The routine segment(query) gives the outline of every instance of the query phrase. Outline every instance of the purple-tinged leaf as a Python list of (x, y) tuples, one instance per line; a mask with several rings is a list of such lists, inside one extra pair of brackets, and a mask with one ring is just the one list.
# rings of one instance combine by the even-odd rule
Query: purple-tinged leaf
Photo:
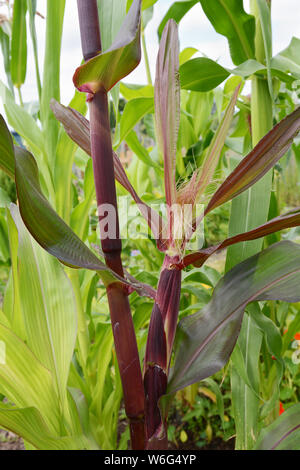
[[(53, 99), (51, 102), (51, 107), (56, 117), (63, 125), (66, 132), (72, 140), (84, 150), (87, 154), (91, 156), (90, 131), (90, 124), (88, 120), (77, 111), (71, 108), (62, 105)], [(156, 240), (158, 240), (159, 248), (163, 250), (163, 241), (159, 239), (162, 231), (163, 223), (159, 214), (140, 199), (130, 182), (119, 158), (116, 153), (113, 153), (115, 178), (129, 193), (138, 206), (141, 213), (147, 222)]]
[(137, 67), (141, 59), (140, 33), (141, 21), (141, 0), (134, 0), (117, 36), (109, 49), (92, 58), (78, 68), (75, 72), (73, 79), (74, 85), (80, 91), (94, 94), (101, 89), (107, 92), (119, 81), (126, 76)]
[(298, 403), (286, 409), (271, 425), (264, 429), (262, 431), (254, 448), (256, 450), (300, 450), (300, 404)]
[(237, 265), (220, 280), (215, 289), (211, 301), (201, 311), (182, 320), (179, 325), (176, 337), (174, 366), (171, 371), (167, 394), (171, 394), (182, 388), (206, 378), (214, 374), (226, 364), (232, 352), (239, 334), (245, 308), (251, 302), (259, 300), (282, 300), (288, 302), (300, 302), (300, 245), (287, 241), (276, 244)]
[(155, 87), (155, 110), (157, 137), (159, 146), (164, 158), (165, 185), (166, 201), (169, 207), (176, 203), (176, 183), (175, 179), (176, 165), (176, 154), (180, 115), (180, 93), (179, 70), (179, 50), (178, 29), (177, 25), (173, 20), (169, 20), (164, 29), (161, 40), (157, 59)]
[(231, 245), (242, 242), (253, 240), (264, 237), (275, 232), (289, 228), (300, 226), (300, 207), (284, 215), (277, 217), (250, 231), (226, 239), (218, 244), (188, 255), (184, 257), (180, 264), (182, 268), (186, 267), (191, 264), (193, 264), (198, 267), (203, 265), (206, 260), (215, 253), (222, 250)]
[(27, 150), (15, 146), (15, 176), (20, 212), (24, 223), (35, 240), (49, 253), (54, 256), (65, 265), (75, 268), (83, 268), (97, 271), (104, 282), (108, 284), (112, 282), (118, 281), (126, 285), (129, 291), (135, 290), (141, 295), (153, 297), (153, 289), (135, 280), (134, 281), (125, 279), (115, 273), (110, 269), (100, 260), (96, 256), (79, 238), (63, 220), (57, 214), (44, 196), (41, 190), (39, 181), (38, 168), (34, 158)]
[(228, 177), (212, 197), (205, 211), (205, 214), (224, 203), (234, 198), (246, 190), (254, 184), (266, 174), (288, 150), (294, 138), (298, 133), (300, 129), (300, 107), (293, 112), (275, 126), (240, 163), (232, 173)]

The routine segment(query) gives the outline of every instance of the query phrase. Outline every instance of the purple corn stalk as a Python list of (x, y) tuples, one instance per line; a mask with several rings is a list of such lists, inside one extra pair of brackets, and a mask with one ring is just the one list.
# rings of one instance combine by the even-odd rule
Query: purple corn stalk
[[(123, 388), (126, 413), (129, 419), (130, 425), (132, 448), (139, 450), (144, 449), (145, 444), (144, 429), (144, 391), (136, 338), (127, 293), (120, 283), (114, 282), (107, 286), (107, 293), (109, 305), (116, 352)], [(119, 235), (119, 230), (112, 146), (109, 119), (107, 91), (101, 90), (89, 98), (90, 123), (91, 151), (93, 162), (95, 184), (98, 207), (108, 204), (115, 209), (116, 219), (116, 236), (104, 238), (101, 233), (101, 244), (107, 266), (123, 277), (123, 269), (121, 259), (121, 241)], [(97, 0), (77, 0), (83, 54), (85, 61), (101, 53), (101, 41)]]
[(145, 406), (146, 422), (146, 435), (148, 443), (148, 449), (167, 449), (167, 442), (166, 423), (162, 422), (161, 416), (158, 404), (159, 399), (166, 391), (171, 354), (177, 325), (181, 288), (181, 271), (171, 267), (178, 262), (178, 258), (173, 258), (166, 255), (160, 276), (155, 304), (153, 308), (150, 322), (147, 342), (144, 366)]

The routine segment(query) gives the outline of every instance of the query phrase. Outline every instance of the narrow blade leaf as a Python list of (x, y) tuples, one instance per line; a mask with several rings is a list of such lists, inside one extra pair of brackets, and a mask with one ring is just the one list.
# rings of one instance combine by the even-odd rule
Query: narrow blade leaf
[(255, 147), (241, 162), (236, 168), (228, 177), (212, 197), (205, 211), (206, 214), (215, 208), (239, 195), (263, 177), (277, 162), (287, 151), (292, 143), (294, 138), (298, 134), (300, 127), (300, 107), (280, 122), (264, 137), (260, 141)]
[(176, 154), (180, 117), (180, 99), (179, 64), (179, 48), (178, 29), (177, 25), (173, 20), (169, 20), (163, 32), (158, 55), (156, 69), (155, 94), (155, 108), (156, 124), (158, 143), (164, 158), (165, 188), (167, 205), (170, 207), (176, 203), (176, 184), (175, 180), (176, 162)]
[(258, 300), (283, 300), (287, 302), (298, 302), (300, 298), (299, 284), (300, 280), (300, 246), (291, 242), (284, 241), (274, 245), (269, 248), (237, 265), (223, 277), (216, 287), (212, 298), (208, 305), (201, 311), (182, 320), (179, 325), (175, 349), (175, 361), (171, 374), (167, 392), (172, 393), (191, 384), (204, 379), (214, 374), (226, 364), (234, 348), (241, 326), (244, 311), (248, 303)]
[(238, 243), (261, 238), (278, 231), (293, 227), (300, 226), (300, 210), (294, 210), (293, 212), (277, 217), (254, 229), (229, 238), (218, 244), (188, 255), (183, 259), (182, 264), (185, 267), (191, 264), (198, 266), (202, 265), (211, 255), (226, 248), (227, 247)]

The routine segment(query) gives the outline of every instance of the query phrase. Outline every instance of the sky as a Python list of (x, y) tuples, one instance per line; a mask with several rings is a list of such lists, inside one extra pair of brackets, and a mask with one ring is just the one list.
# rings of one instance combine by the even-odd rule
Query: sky
[[(204, 54), (210, 58), (216, 60), (225, 67), (233, 67), (230, 57), (227, 40), (221, 35), (217, 34), (203, 12), (199, 2), (190, 11), (180, 23), (179, 30), (181, 50), (188, 46), (194, 47), (199, 50), (199, 55)], [(80, 64), (82, 57), (76, 4), (76, 0), (66, 0), (66, 6), (61, 59), (61, 100), (63, 104), (68, 104), (74, 93), (72, 78), (75, 68)], [(300, 0), (272, 0), (273, 48), (274, 56), (288, 45), (293, 35), (300, 37)], [(173, 0), (159, 0), (154, 8), (154, 15), (146, 30), (146, 40), (152, 75), (154, 79), (156, 57), (158, 49), (157, 29), (160, 22)], [(25, 102), (37, 99), (32, 47), (29, 40), (29, 54), (26, 83), (22, 88), (23, 98)], [(37, 31), (41, 69), (43, 63), (45, 36), (45, 20), (37, 16)], [(146, 74), (143, 60), (138, 67), (125, 81), (129, 83), (146, 83)], [(38, 12), (46, 14), (46, 0), (37, 0)], [(0, 70), (0, 79), (6, 82), (2, 64)], [(244, 8), (249, 11), (249, 0), (244, 0)], [(0, 103), (0, 112), (2, 108)]]

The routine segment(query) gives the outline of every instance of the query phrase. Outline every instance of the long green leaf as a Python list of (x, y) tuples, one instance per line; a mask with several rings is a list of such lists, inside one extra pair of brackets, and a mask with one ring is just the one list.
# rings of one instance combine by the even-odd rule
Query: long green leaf
[(299, 284), (300, 280), (300, 246), (291, 242), (280, 242), (241, 263), (228, 272), (217, 285), (210, 303), (201, 311), (182, 320), (179, 325), (175, 349), (175, 359), (168, 386), (169, 394), (214, 374), (225, 365), (229, 358), (237, 339), (240, 329), (244, 311), (248, 303), (258, 300), (283, 300), (289, 302), (296, 302), (300, 300)]
[(77, 326), (77, 314), (73, 289), (59, 262), (40, 247), (30, 236), (22, 221), (17, 206), (11, 205), (10, 210), (18, 231), (18, 259), (19, 263), (18, 276), (21, 307), (25, 324), (27, 345), (46, 368), (50, 370), (57, 386), (57, 391), (63, 406), (66, 399), (66, 387), (70, 365), (75, 345)]
[(255, 29), (255, 18), (244, 11), (242, 0), (200, 0), (203, 10), (217, 32), (227, 37), (229, 44), (232, 61), (236, 66), (248, 59), (255, 59), (255, 47), (254, 43)]
[(65, 0), (47, 0), (46, 40), (43, 73), (43, 84), (41, 102), (41, 117), (43, 128), (47, 154), (50, 167), (53, 171), (55, 163), (55, 153), (57, 144), (59, 129), (59, 125), (52, 113), (50, 106), (50, 99), (60, 100), (60, 61), (62, 34), (65, 6)]
[(27, 63), (27, 42), (26, 19), (27, 5), (26, 1), (22, 0), (14, 0), (13, 15), (12, 34), (11, 45), (11, 77), (14, 84), (18, 89), (25, 82)]
[(141, 0), (134, 0), (134, 1), (124, 21), (119, 32), (112, 45), (109, 49), (89, 60), (83, 65), (77, 68), (73, 78), (74, 84), (80, 91), (91, 93), (95, 93), (102, 88), (108, 92), (115, 84), (134, 70), (139, 63), (141, 58), (140, 37), (141, 9)]
[(60, 417), (58, 399), (51, 374), (38, 360), (25, 343), (18, 338), (12, 331), (0, 323), (0, 340), (5, 346), (5, 359), (4, 364), (0, 362), (0, 392), (12, 403), (19, 407), (36, 407), (44, 417), (49, 428), (54, 433), (59, 433), (60, 427)]
[(31, 407), (18, 409), (0, 404), (0, 425), (4, 428), (20, 436), (39, 450), (85, 450), (90, 446), (84, 436), (65, 437), (61, 437), (50, 431), (43, 417), (37, 408)]

